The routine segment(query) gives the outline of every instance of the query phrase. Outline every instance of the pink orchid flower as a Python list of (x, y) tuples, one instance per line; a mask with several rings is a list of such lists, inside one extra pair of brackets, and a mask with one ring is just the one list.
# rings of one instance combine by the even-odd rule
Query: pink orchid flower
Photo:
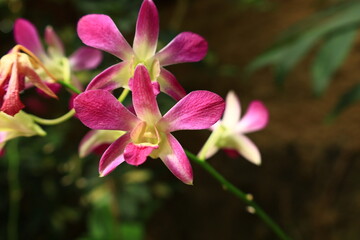
[(81, 18), (78, 23), (77, 31), (80, 38), (86, 45), (105, 51), (117, 57), (123, 61), (112, 66), (105, 70), (93, 79), (88, 86), (86, 90), (97, 89), (103, 89), (110, 90), (121, 87), (132, 89), (131, 82), (135, 69), (138, 64), (143, 64), (149, 71), (155, 93), (161, 91), (178, 100), (185, 96), (186, 92), (177, 81), (173, 74), (162, 67), (174, 64), (186, 62), (194, 62), (202, 60), (205, 56), (207, 52), (207, 42), (200, 36), (194, 33), (188, 32), (183, 32), (178, 35), (165, 47), (156, 53), (159, 30), (159, 21), (158, 12), (155, 5), (152, 0), (144, 0), (140, 9), (137, 21), (133, 47), (132, 49), (109, 16), (100, 14), (93, 14), (87, 15)]
[[(57, 79), (62, 79), (65, 81), (69, 81), (81, 88), (72, 75), (70, 74), (74, 71), (86, 70), (96, 68), (100, 63), (102, 59), (102, 55), (99, 50), (88, 47), (82, 47), (76, 50), (70, 57), (66, 57), (63, 43), (55, 32), (52, 27), (48, 26), (45, 30), (45, 41), (48, 46), (47, 51), (45, 51), (40, 39), (38, 32), (34, 25), (26, 19), (20, 19), (15, 20), (14, 29), (14, 36), (17, 43), (24, 46), (34, 53), (43, 63), (50, 73)], [(54, 81), (43, 76), (48, 83), (53, 83)], [(72, 78), (70, 79), (63, 79), (65, 78)]]
[(263, 129), (268, 123), (269, 114), (267, 109), (261, 101), (252, 101), (249, 106), (247, 111), (244, 116), (240, 119), (241, 111), (240, 102), (236, 95), (233, 91), (230, 91), (227, 96), (226, 101), (226, 106), (222, 120), (218, 121), (212, 128), (215, 139), (212, 139), (211, 144), (207, 146), (205, 158), (209, 158), (217, 152), (219, 148), (226, 150), (234, 150), (244, 157), (244, 158), (257, 165), (261, 165), (261, 156), (257, 147), (245, 134)]
[(19, 45), (17, 45), (4, 56), (0, 60), (0, 111), (13, 116), (25, 107), (20, 98), (20, 94), (25, 88), (25, 81), (29, 81), (33, 85), (41, 90), (50, 97), (57, 98), (56, 94), (43, 82), (37, 72), (39, 70), (43, 71), (47, 76), (51, 77), (40, 61), (27, 49)]
[(79, 95), (74, 102), (74, 106), (78, 117), (87, 127), (95, 129), (119, 130), (128, 132), (112, 143), (102, 156), (99, 165), (99, 171), (101, 176), (105, 176), (121, 163), (125, 161), (129, 164), (137, 166), (145, 162), (147, 155), (154, 159), (159, 157), (173, 174), (182, 181), (187, 184), (192, 184), (193, 178), (192, 169), (188, 159), (181, 145), (171, 133), (178, 130), (185, 130), (206, 129), (215, 123), (221, 116), (224, 110), (225, 103), (221, 97), (214, 93), (207, 91), (195, 91), (190, 93), (183, 98), (162, 117), (152, 87), (150, 76), (145, 66), (140, 64), (135, 70), (133, 84), (133, 91), (132, 93), (133, 105), (136, 115), (132, 113), (117, 100), (109, 91), (103, 90), (89, 90)]
[(22, 111), (21, 111), (13, 117), (1, 112), (0, 113), (0, 152), (2, 152), (5, 144), (8, 140), (18, 137), (22, 136), (29, 137), (36, 135), (44, 136), (46, 134), (42, 128), (35, 123), (33, 119), (29, 115)]

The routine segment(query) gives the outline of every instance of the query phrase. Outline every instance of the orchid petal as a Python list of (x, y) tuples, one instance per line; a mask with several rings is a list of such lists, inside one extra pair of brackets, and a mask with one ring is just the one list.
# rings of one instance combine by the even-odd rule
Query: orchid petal
[(135, 70), (134, 77), (132, 85), (132, 96), (133, 104), (136, 114), (140, 119), (149, 123), (156, 123), (161, 117), (161, 115), (156, 100), (156, 96), (154, 95), (153, 88), (148, 71), (144, 65), (138, 65)]
[(236, 132), (241, 133), (246, 133), (253, 132), (259, 130), (263, 128), (267, 125), (269, 117), (269, 114), (267, 109), (264, 104), (260, 101), (254, 101), (250, 103), (247, 111), (240, 121), (237, 125), (236, 128)]
[(186, 95), (186, 92), (176, 79), (174, 75), (170, 72), (163, 68), (161, 68), (160, 76), (159, 76), (157, 80), (160, 83), (160, 87), (161, 91), (167, 94), (173, 98), (177, 101), (178, 101)]
[(124, 156), (125, 160), (128, 164), (137, 166), (143, 164), (146, 160), (147, 156), (149, 156), (154, 149), (158, 148), (158, 146), (143, 145), (137, 144), (129, 143), (126, 147), (124, 151)]
[(129, 134), (125, 134), (118, 139), (110, 145), (108, 149), (105, 151), (100, 160), (99, 167), (99, 172), (101, 177), (105, 176), (111, 172), (119, 165), (123, 162), (125, 161), (123, 153), (126, 146), (130, 141), (130, 136)]
[(165, 124), (168, 131), (184, 130), (199, 129), (203, 129), (211, 127), (215, 123), (219, 120), (224, 110), (225, 105), (224, 101), (221, 97), (214, 93), (208, 91), (200, 90), (198, 91), (194, 91), (190, 93), (183, 98), (167, 112), (161, 120), (161, 124)]
[(235, 127), (238, 122), (240, 118), (241, 110), (240, 102), (238, 98), (234, 92), (232, 91), (231, 91), (227, 94), (226, 101), (226, 105), (222, 121), (224, 126), (225, 126), (231, 129)]
[(0, 156), (2, 155), (1, 153), (5, 144), (7, 140), (7, 137), (8, 133), (6, 132), (0, 132)]
[(4, 96), (3, 98), (2, 105), (0, 111), (2, 111), (7, 114), (13, 116), (19, 112), (19, 111), (25, 107), (23, 103), (21, 101), (19, 96), (20, 92), (20, 78), (18, 70), (18, 64), (16, 60), (13, 64), (12, 69), (12, 73), (9, 81), (9, 85), (7, 91)]
[(42, 81), (40, 77), (32, 68), (24, 66), (22, 70), (25, 75), (32, 84), (39, 89), (44, 93), (49, 96), (53, 98), (58, 99), (57, 95), (52, 91), (49, 86)]
[(101, 63), (102, 59), (102, 53), (98, 50), (93, 48), (87, 47), (82, 47), (78, 49), (69, 57), (69, 60), (73, 70), (77, 71), (80, 70), (86, 70), (95, 68)]
[(64, 56), (64, 47), (62, 42), (51, 26), (47, 26), (45, 30), (45, 40), (47, 44), (51, 47), (55, 54), (57, 54), (61, 56)]
[(40, 40), (39, 35), (37, 30), (33, 24), (27, 20), (20, 18), (15, 21), (14, 28), (14, 33), (15, 41), (19, 44), (24, 46), (27, 48), (39, 57), (41, 58), (45, 56), (46, 55), (43, 47)]
[(219, 147), (216, 146), (216, 144), (212, 144), (210, 147), (209, 145), (207, 151), (205, 155), (205, 159), (209, 159), (210, 158), (214, 155), (219, 151)]
[(159, 60), (162, 66), (172, 65), (172, 64), (188, 62), (196, 62), (202, 60), (205, 56), (207, 52), (208, 48), (208, 44), (207, 44), (206, 40), (199, 35), (194, 33), (188, 32), (183, 32), (178, 35), (166, 46), (158, 52), (154, 57)]
[(95, 77), (88, 85), (85, 91), (97, 89), (101, 89), (111, 91), (115, 89), (123, 86), (123, 87), (128, 85), (128, 81), (131, 75), (130, 74), (130, 63), (126, 61), (125, 62), (121, 62), (110, 67), (106, 69)]
[(100, 146), (104, 145), (105, 144), (109, 144), (113, 142), (121, 136), (126, 132), (121, 131), (111, 130), (91, 130), (84, 136), (79, 145), (79, 156), (82, 158), (88, 155)]
[(83, 43), (87, 45), (110, 53), (124, 60), (128, 60), (133, 53), (132, 49), (120, 32), (113, 21), (109, 16), (100, 14), (90, 14), (81, 18), (78, 23), (77, 28), (77, 32), (79, 36)]
[(74, 106), (76, 113), (78, 117), (84, 124), (90, 128), (94, 129), (115, 130), (122, 130), (126, 131), (131, 129), (137, 124), (139, 120), (116, 99), (110, 92), (103, 90), (91, 90), (83, 93), (77, 96), (74, 101)]
[(234, 135), (230, 137), (229, 138), (227, 142), (226, 147), (227, 148), (231, 148), (236, 150), (246, 159), (254, 164), (259, 165), (261, 164), (261, 156), (259, 151), (256, 145), (247, 137), (243, 135)]
[(134, 51), (138, 58), (142, 60), (145, 60), (153, 56), (154, 56), (156, 50), (158, 38), (159, 30), (159, 21), (158, 12), (155, 5), (152, 0), (144, 0), (140, 9), (137, 21), (136, 27), (136, 31), (133, 46)]
[(21, 136), (29, 137), (35, 135), (45, 136), (46, 132), (38, 125), (34, 122), (33, 118), (24, 112), (23, 111), (19, 111), (16, 115), (12, 116), (8, 115), (4, 113), (0, 112), (0, 132), (6, 132), (6, 134), (2, 136), (5, 137), (3, 140), (8, 140), (16, 137)]
[(192, 185), (193, 181), (193, 175), (192, 168), (188, 159), (182, 147), (175, 137), (169, 133), (166, 137), (166, 143), (163, 143), (169, 146), (168, 147), (168, 151), (164, 150), (162, 155), (160, 152), (160, 156), (159, 156), (164, 163), (168, 168), (175, 176), (186, 184)]

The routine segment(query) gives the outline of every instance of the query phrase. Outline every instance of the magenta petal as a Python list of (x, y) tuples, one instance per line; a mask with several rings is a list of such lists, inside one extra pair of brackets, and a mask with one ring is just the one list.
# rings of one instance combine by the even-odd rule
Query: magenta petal
[(148, 71), (144, 65), (138, 65), (135, 70), (134, 77), (132, 84), (132, 96), (133, 104), (136, 114), (140, 119), (149, 123), (156, 123), (161, 117), (161, 116), (153, 89)]
[(19, 112), (19, 111), (25, 107), (23, 103), (21, 101), (19, 96), (21, 89), (21, 85), (18, 73), (18, 65), (15, 61), (12, 67), (12, 74), (9, 81), (9, 85), (7, 91), (3, 97), (2, 105), (1, 106), (0, 111), (2, 111), (7, 114), (13, 116)]
[(252, 101), (249, 105), (247, 111), (240, 121), (237, 125), (235, 130), (239, 133), (247, 133), (257, 131), (263, 128), (267, 125), (269, 117), (269, 113), (267, 109), (264, 104), (260, 101)]
[(174, 75), (170, 72), (163, 68), (161, 68), (160, 76), (158, 77), (157, 81), (160, 83), (161, 91), (167, 94), (173, 98), (177, 101), (178, 101), (186, 95), (186, 93), (184, 89), (179, 83), (176, 79)]
[(139, 145), (131, 143), (129, 143), (126, 147), (124, 152), (124, 156), (125, 160), (128, 164), (137, 166), (143, 164), (146, 160), (147, 156), (149, 156), (154, 149), (158, 148), (158, 146), (153, 146)]
[(199, 35), (194, 33), (188, 32), (183, 32), (178, 35), (166, 46), (158, 52), (155, 56), (160, 62), (161, 66), (171, 65), (173, 64), (187, 62), (196, 62), (202, 60), (205, 56), (207, 52), (208, 48), (208, 44), (207, 44), (206, 40)]
[(146, 60), (154, 55), (156, 50), (159, 31), (159, 21), (158, 12), (155, 5), (152, 0), (144, 0), (140, 9), (137, 21), (136, 27), (136, 31), (133, 46), (135, 54), (142, 60)]
[(62, 42), (58, 36), (55, 32), (52, 27), (48, 26), (45, 30), (45, 39), (46, 43), (54, 49), (59, 55), (64, 56), (64, 47)]
[(76, 71), (80, 70), (84, 70), (96, 68), (101, 62), (102, 60), (102, 53), (98, 50), (93, 48), (87, 47), (81, 47), (75, 51), (69, 58), (72, 69)]
[(123, 86), (127, 85), (130, 74), (129, 65), (129, 63), (125, 61), (126, 62), (121, 62), (110, 67), (106, 69), (95, 77), (89, 84), (86, 89), (86, 91), (95, 89), (99, 89), (108, 90), (110, 91)]
[(122, 35), (118, 29), (115, 24), (109, 16), (100, 14), (91, 14), (83, 17), (79, 20), (77, 27), (77, 32), (79, 36), (83, 43), (87, 45), (110, 53), (124, 60), (129, 59), (133, 52), (130, 46)]
[(183, 98), (166, 113), (161, 121), (163, 124), (167, 125), (167, 130), (171, 132), (178, 130), (204, 129), (208, 128), (218, 121), (223, 113), (225, 105), (224, 101), (221, 97), (214, 93), (208, 91), (201, 90), (190, 93)]
[(171, 149), (171, 153), (164, 155), (160, 155), (160, 157), (164, 163), (168, 168), (175, 176), (186, 184), (192, 185), (193, 181), (193, 175), (192, 168), (188, 159), (182, 147), (175, 137), (168, 133), (167, 137), (168, 145), (169, 143)]
[(91, 90), (83, 93), (77, 96), (74, 101), (74, 108), (78, 117), (84, 124), (90, 128), (94, 129), (115, 130), (122, 130), (126, 131), (132, 129), (136, 123), (137, 124), (139, 120), (116, 99), (110, 92), (103, 90)]
[(24, 46), (27, 48), (39, 57), (43, 57), (45, 54), (45, 52), (40, 40), (37, 30), (33, 24), (27, 20), (20, 18), (15, 21), (14, 28), (14, 33), (15, 41), (19, 44)]
[(126, 146), (130, 141), (130, 134), (125, 134), (110, 145), (108, 149), (105, 151), (100, 160), (99, 167), (99, 172), (101, 177), (105, 176), (115, 169), (115, 168), (123, 162), (124, 162), (124, 157), (123, 153)]

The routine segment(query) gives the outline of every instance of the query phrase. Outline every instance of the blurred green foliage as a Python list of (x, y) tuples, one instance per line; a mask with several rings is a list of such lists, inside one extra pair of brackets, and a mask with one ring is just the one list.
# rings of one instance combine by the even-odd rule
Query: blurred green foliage
[[(360, 24), (360, 1), (342, 1), (330, 7), (313, 15), (308, 18), (289, 28), (272, 47), (256, 58), (247, 66), (246, 73), (250, 74), (262, 67), (270, 65), (274, 68), (275, 80), (278, 85), (282, 85), (290, 71), (295, 67), (298, 62), (311, 52), (314, 47), (317, 51), (313, 61), (310, 73), (312, 80), (312, 90), (315, 95), (320, 96), (323, 94), (331, 83), (334, 75), (346, 58), (352, 48), (358, 32)], [(351, 103), (358, 101), (358, 98), (351, 98), (347, 97), (358, 87), (353, 85), (343, 97), (347, 99), (346, 103), (341, 99), (332, 114), (338, 114)]]

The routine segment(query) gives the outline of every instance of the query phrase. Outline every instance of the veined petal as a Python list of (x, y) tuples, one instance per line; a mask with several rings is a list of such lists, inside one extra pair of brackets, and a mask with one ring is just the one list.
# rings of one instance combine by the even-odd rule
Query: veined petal
[(20, 18), (15, 21), (14, 28), (14, 33), (15, 41), (19, 44), (23, 45), (31, 51), (36, 55), (41, 58), (45, 56), (46, 55), (43, 47), (40, 40), (37, 30), (33, 24), (27, 20)]
[(164, 116), (160, 121), (160, 126), (165, 123), (165, 128), (170, 132), (178, 130), (204, 129), (208, 128), (218, 121), (223, 113), (225, 105), (224, 100), (218, 95), (208, 91), (201, 90), (197, 91), (194, 91), (190, 93), (183, 98), (167, 112)]
[(250, 103), (246, 113), (245, 114), (237, 125), (236, 128), (236, 132), (241, 133), (246, 133), (253, 132), (259, 130), (263, 128), (267, 125), (268, 121), (269, 115), (268, 111), (264, 104), (260, 101), (254, 101)]
[(19, 111), (25, 107), (23, 103), (21, 102), (20, 97), (19, 98), (21, 84), (20, 81), (24, 81), (25, 80), (21, 80), (19, 74), (18, 69), (18, 65), (17, 61), (15, 61), (12, 66), (12, 71), (7, 91), (4, 96), (3, 99), (0, 111), (2, 111), (7, 114), (13, 116), (19, 112)]
[(167, 94), (173, 98), (177, 101), (178, 101), (186, 95), (186, 92), (176, 79), (174, 75), (170, 72), (163, 68), (161, 68), (160, 76), (158, 77), (157, 81), (159, 82), (161, 91)]
[(130, 62), (124, 61), (109, 67), (95, 77), (88, 85), (85, 91), (97, 89), (101, 89), (111, 91), (115, 89), (120, 87), (124, 87), (128, 86), (128, 82), (130, 77), (131, 77), (130, 68)]
[(103, 90), (91, 90), (83, 93), (77, 96), (74, 101), (74, 108), (78, 117), (84, 124), (90, 128), (94, 129), (115, 130), (120, 130), (127, 131), (133, 128), (137, 124), (139, 120), (116, 99), (110, 92)]
[(169, 133), (164, 140), (168, 142), (164, 143), (170, 149), (164, 149), (159, 156), (164, 163), (168, 168), (175, 176), (186, 184), (192, 185), (193, 181), (193, 175), (192, 168), (188, 159), (182, 147), (175, 137)]
[(108, 149), (105, 151), (100, 160), (99, 167), (99, 172), (101, 177), (105, 176), (115, 169), (118, 165), (125, 161), (123, 153), (126, 146), (130, 141), (130, 136), (129, 134), (125, 134), (118, 139), (110, 145)]
[(39, 76), (32, 68), (25, 66), (23, 68), (22, 66), (22, 71), (28, 79), (34, 86), (38, 88), (42, 91), (47, 95), (53, 98), (58, 99), (57, 95), (52, 91), (49, 86), (42, 81)]
[(223, 125), (231, 129), (235, 128), (235, 127), (238, 122), (240, 118), (241, 110), (240, 102), (238, 98), (234, 92), (232, 91), (230, 91), (227, 95), (226, 100), (226, 104), (224, 114), (222, 119)]
[(87, 45), (110, 53), (114, 55), (123, 60), (128, 60), (133, 53), (132, 49), (120, 32), (113, 21), (109, 16), (100, 14), (90, 14), (81, 18), (78, 23), (77, 28), (77, 32), (79, 36), (83, 43)]
[(110, 144), (112, 143), (121, 136), (125, 134), (126, 133), (122, 131), (112, 130), (91, 130), (84, 136), (79, 145), (79, 156), (82, 158), (88, 155), (96, 149), (101, 146), (105, 144)]
[(124, 156), (125, 160), (128, 164), (137, 166), (143, 164), (146, 160), (147, 156), (149, 156), (154, 149), (158, 148), (158, 146), (150, 145), (145, 145), (129, 143), (126, 147), (124, 151)]
[(230, 135), (228, 141), (226, 141), (226, 146), (223, 147), (228, 148), (234, 149), (240, 153), (243, 157), (254, 164), (259, 165), (261, 164), (261, 156), (259, 151), (256, 145), (247, 137), (243, 135), (235, 135), (235, 134), (231, 136)]
[(143, 65), (138, 65), (135, 70), (133, 83), (132, 90), (132, 96), (133, 104), (136, 114), (138, 118), (149, 123), (155, 123), (161, 118), (161, 114), (159, 110), (158, 105), (156, 101), (156, 97), (153, 91), (153, 86), (152, 86), (149, 74), (145, 66)]
[(69, 58), (70, 64), (73, 70), (77, 71), (80, 70), (84, 70), (96, 68), (101, 62), (102, 60), (102, 53), (98, 50), (93, 48), (87, 47), (81, 47), (75, 51)]
[(208, 44), (207, 44), (206, 40), (199, 35), (191, 32), (183, 32), (178, 35), (166, 46), (158, 52), (154, 57), (159, 60), (162, 66), (172, 65), (172, 64), (188, 62), (196, 62), (202, 60), (205, 56), (207, 52), (208, 48)]
[(155, 5), (152, 0), (144, 0), (140, 9), (137, 21), (136, 27), (136, 31), (133, 46), (134, 51), (137, 57), (142, 60), (145, 60), (153, 56), (154, 56), (156, 50), (158, 38), (159, 30), (159, 21), (158, 12)]
[(61, 56), (64, 56), (64, 47), (62, 42), (51, 26), (47, 26), (45, 30), (45, 40), (47, 44), (51, 47), (55, 54), (57, 54)]

